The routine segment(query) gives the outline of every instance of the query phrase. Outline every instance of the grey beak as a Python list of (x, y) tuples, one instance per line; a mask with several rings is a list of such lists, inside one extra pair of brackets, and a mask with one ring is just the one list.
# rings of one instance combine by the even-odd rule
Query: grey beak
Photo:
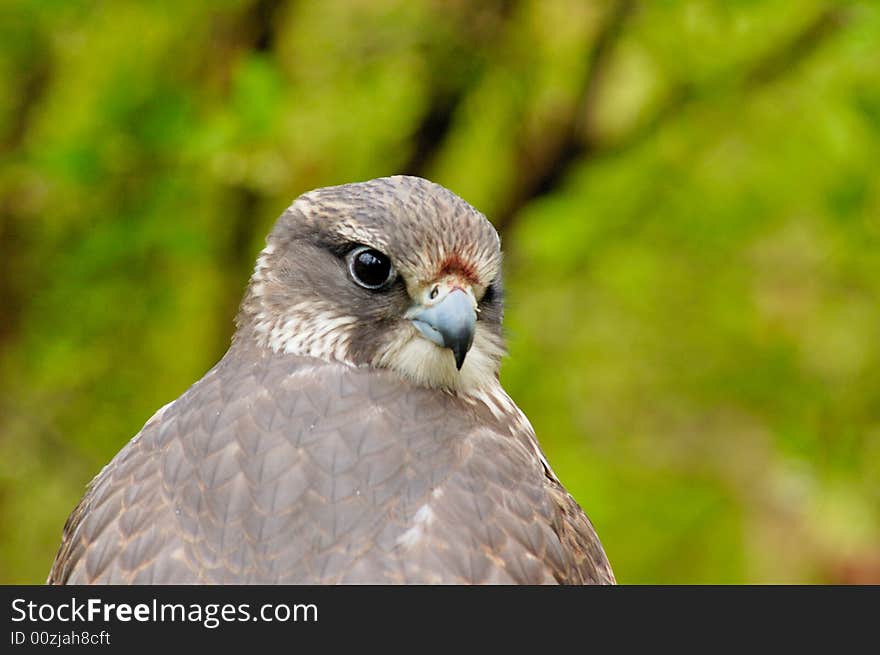
[(410, 319), (415, 327), (428, 339), (439, 346), (450, 349), (453, 353), (457, 369), (461, 369), (468, 351), (472, 345), (475, 331), (476, 314), (471, 296), (456, 287), (438, 303), (410, 314)]

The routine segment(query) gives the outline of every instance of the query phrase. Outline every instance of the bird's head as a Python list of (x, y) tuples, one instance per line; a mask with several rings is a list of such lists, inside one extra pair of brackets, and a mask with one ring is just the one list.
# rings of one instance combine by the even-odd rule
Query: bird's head
[(262, 346), (278, 351), (365, 366), (390, 369), (420, 385), (462, 391), (484, 389), (495, 382), (504, 348), (501, 330), (502, 310), (501, 257), (499, 236), (484, 216), (466, 202), (443, 187), (418, 177), (398, 176), (310, 191), (298, 198), (276, 223), (259, 257), (237, 320), (237, 339), (254, 338)]

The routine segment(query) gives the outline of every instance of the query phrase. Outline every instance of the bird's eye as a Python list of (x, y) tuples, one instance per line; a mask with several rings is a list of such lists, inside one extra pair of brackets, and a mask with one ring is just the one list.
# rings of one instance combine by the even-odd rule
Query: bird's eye
[(480, 302), (487, 304), (492, 302), (495, 298), (497, 294), (496, 286), (494, 282), (487, 286), (480, 301)]
[(358, 247), (349, 254), (349, 270), (354, 281), (364, 288), (375, 290), (384, 286), (393, 278), (394, 270), (388, 257), (379, 251), (366, 247)]

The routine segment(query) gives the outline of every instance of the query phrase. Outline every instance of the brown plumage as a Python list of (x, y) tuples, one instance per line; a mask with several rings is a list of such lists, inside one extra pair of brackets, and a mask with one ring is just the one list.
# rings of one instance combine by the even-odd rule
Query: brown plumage
[(48, 580), (56, 583), (614, 583), (613, 574), (591, 523), (548, 466), (527, 420), (500, 387), (497, 374), (502, 353), (500, 251), (497, 235), (483, 216), (448, 190), (419, 178), (395, 177), (314, 191), (299, 198), (276, 224), (260, 257), (240, 311), (234, 342), (222, 360), (179, 398), (159, 411), (94, 480), (65, 526), (63, 540)]

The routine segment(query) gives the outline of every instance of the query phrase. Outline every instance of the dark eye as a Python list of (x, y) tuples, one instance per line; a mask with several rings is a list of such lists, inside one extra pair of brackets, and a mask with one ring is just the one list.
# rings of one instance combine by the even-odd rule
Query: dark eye
[(349, 254), (348, 259), (350, 273), (355, 282), (366, 289), (375, 290), (381, 288), (393, 278), (394, 270), (388, 257), (379, 251), (366, 247), (358, 247)]
[(491, 303), (495, 298), (497, 294), (495, 282), (488, 286), (484, 292), (483, 296), (480, 301), (482, 303)]

